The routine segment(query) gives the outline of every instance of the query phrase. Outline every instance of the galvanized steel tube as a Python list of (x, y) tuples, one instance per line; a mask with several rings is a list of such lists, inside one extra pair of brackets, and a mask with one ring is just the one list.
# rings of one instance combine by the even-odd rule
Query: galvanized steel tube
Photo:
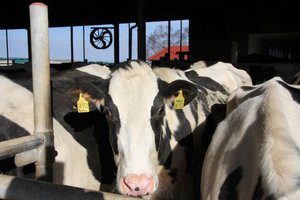
[(37, 181), (5, 175), (0, 175), (0, 199), (4, 199), (25, 200), (23, 199), (38, 200), (72, 200), (76, 199), (77, 200), (138, 200), (137, 198), (129, 197), (121, 195), (110, 193), (93, 191), (80, 188), (63, 185), (53, 184), (47, 182)]
[(37, 148), (37, 147), (43, 143), (43, 139), (39, 136), (34, 135), (30, 136), (26, 136), (18, 138), (12, 139), (6, 141), (0, 142), (0, 160), (2, 160), (13, 156), (19, 153), (20, 153)]
[(30, 14), (30, 27), (31, 39), (32, 61), (33, 90), (34, 106), (34, 134), (40, 134), (44, 139), (44, 143), (38, 150), (38, 158), (36, 164), (36, 175), (37, 179), (41, 179), (49, 181), (52, 181), (52, 163), (54, 159), (53, 154), (54, 147), (53, 146), (53, 125), (51, 113), (51, 95), (50, 72), (49, 56), (48, 33), (48, 9), (47, 5), (40, 3), (33, 3), (29, 6)]

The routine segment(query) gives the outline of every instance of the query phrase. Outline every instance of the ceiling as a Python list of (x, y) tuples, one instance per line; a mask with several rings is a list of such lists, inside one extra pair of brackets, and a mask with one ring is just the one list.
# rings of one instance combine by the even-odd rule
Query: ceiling
[[(279, 15), (283, 15), (300, 12), (300, 2), (288, 0), (248, 0), (236, 2), (232, 0), (159, 0), (90, 0), (83, 1), (77, 0), (40, 0), (48, 6), (49, 24), (50, 27), (68, 26), (85, 25), (107, 24), (131, 22), (135, 22), (142, 12), (143, 4), (145, 9), (144, 16), (146, 21), (155, 21), (173, 19), (188, 19), (192, 15), (198, 15), (203, 18), (212, 17), (219, 12), (224, 12), (230, 15), (234, 15), (234, 13), (241, 14), (245, 11), (249, 14), (258, 12), (263, 15), (265, 9), (270, 11), (270, 7), (274, 11), (278, 12)], [(29, 28), (29, 5), (36, 1), (28, 0), (9, 0), (1, 4), (0, 21), (0, 29), (25, 28)]]
[[(80, 0), (39, 0), (48, 6), (48, 11), (49, 27), (115, 24), (122, 23), (126, 23), (143, 22), (190, 19), (189, 40), (190, 50), (195, 58), (219, 59), (230, 58), (229, 54), (231, 46), (227, 41), (239, 41), (239, 55), (247, 54), (247, 47), (248, 37), (252, 35), (259, 37), (268, 44), (274, 44), (279, 47), (289, 47), (295, 49), (296, 54), (300, 57), (300, 0), (242, 0), (238, 1), (230, 0), (88, 0), (84, 1)], [(30, 25), (29, 14), (29, 8), (30, 4), (37, 1), (29, 0), (9, 0), (1, 4), (0, 21), (0, 29), (17, 29), (24, 28), (29, 29)], [(225, 56), (218, 55), (218, 52), (222, 52)]]

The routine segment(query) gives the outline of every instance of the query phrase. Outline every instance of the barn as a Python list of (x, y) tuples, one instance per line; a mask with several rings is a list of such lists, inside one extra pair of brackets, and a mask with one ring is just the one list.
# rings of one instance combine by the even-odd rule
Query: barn
[[(300, 27), (298, 23), (300, 6), (300, 2), (288, 1), (249, 1), (237, 3), (232, 1), (197, 1), (189, 0), (184, 2), (178, 1), (150, 1), (146, 0), (132, 1), (94, 1), (85, 2), (64, 0), (59, 2), (47, 0), (39, 2), (47, 7), (47, 18), (49, 27), (81, 26), (89, 24), (113, 24), (114, 65), (120, 63), (120, 58), (119, 27), (119, 23), (136, 23), (138, 30), (138, 45), (137, 56), (139, 60), (146, 60), (145, 26), (146, 22), (163, 20), (167, 21), (189, 19), (189, 39), (188, 60), (180, 60), (173, 63), (167, 58), (160, 63), (160, 65), (182, 66), (186, 67), (195, 62), (201, 60), (214, 63), (217, 61), (230, 62), (240, 69), (247, 71), (257, 83), (263, 82), (277, 75), (282, 77), (285, 81), (290, 82), (293, 76), (300, 68), (299, 64), (300, 54)], [(48, 199), (68, 199), (72, 198), (81, 199), (96, 199), (131, 198), (122, 196), (111, 196), (105, 192), (101, 193), (67, 186), (63, 187), (42, 182), (38, 182), (25, 179), (18, 179), (4, 176), (0, 186), (5, 188), (8, 184), (13, 183), (12, 191), (4, 191), (0, 193), (2, 198), (13, 198), (20, 199), (31, 188), (38, 188), (47, 195), (60, 191)], [(30, 19), (31, 12), (29, 7), (37, 2), (26, 0), (20, 1), (9, 1), (3, 6), (3, 10), (0, 14), (0, 29), (6, 30), (22, 28), (28, 30), (28, 44), (29, 60), (32, 65), (33, 72), (38, 74), (40, 69), (35, 66), (48, 66), (47, 61), (36, 59), (35, 55), (46, 56), (41, 52), (35, 52), (35, 47), (40, 48), (39, 44), (29, 35), (35, 34), (30, 23), (37, 17)], [(17, 148), (8, 149), (9, 155), (4, 150), (1, 159), (14, 154), (18, 154), (25, 149), (26, 151), (31, 150), (45, 141), (49, 141), (48, 146), (52, 148), (53, 142), (48, 132), (51, 127), (47, 127), (46, 135), (41, 138), (34, 136), (29, 139), (30, 146), (22, 146), (29, 141), (17, 141)], [(36, 113), (48, 113), (50, 103), (45, 100), (47, 105), (42, 105), (42, 109)], [(46, 168), (42, 162), (40, 174), (42, 181), (49, 179), (44, 177)], [(49, 96), (47, 84), (39, 95)], [(28, 157), (32, 158), (37, 155), (31, 152)], [(41, 161), (48, 162), (48, 157), (43, 157)], [(42, 86), (41, 82), (49, 82), (42, 79), (37, 82)], [(27, 186), (22, 191), (19, 184)], [(4, 148), (7, 144), (2, 143), (0, 147)], [(167, 50), (172, 50), (169, 42)], [(37, 116), (38, 121), (45, 116)], [(73, 45), (70, 45), (71, 52), (73, 52)], [(30, 198), (40, 198), (34, 195)], [(17, 196), (6, 196), (8, 194)], [(36, 74), (36, 77), (43, 76)], [(38, 129), (36, 132), (43, 132)], [(126, 185), (131, 185), (130, 181)], [(49, 73), (46, 68), (46, 74)]]

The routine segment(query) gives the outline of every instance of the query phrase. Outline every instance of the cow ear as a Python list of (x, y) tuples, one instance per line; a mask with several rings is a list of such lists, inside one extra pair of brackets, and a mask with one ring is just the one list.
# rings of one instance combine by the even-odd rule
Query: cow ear
[(168, 84), (163, 92), (163, 96), (164, 96), (168, 104), (172, 107), (174, 107), (174, 102), (175, 102), (177, 97), (182, 94), (184, 101), (183, 107), (184, 106), (188, 104), (197, 96), (198, 92), (197, 86), (194, 84), (190, 82), (183, 80), (177, 80)]
[(75, 85), (71, 86), (69, 90), (68, 91), (68, 95), (71, 97), (73, 105), (76, 109), (80, 109), (76, 106), (78, 105), (78, 101), (82, 101), (86, 103), (86, 104), (89, 108), (89, 111), (92, 107), (92, 105), (96, 106), (99, 110), (104, 104), (104, 99), (106, 90), (103, 82), (99, 83), (98, 82), (88, 83), (80, 82)]

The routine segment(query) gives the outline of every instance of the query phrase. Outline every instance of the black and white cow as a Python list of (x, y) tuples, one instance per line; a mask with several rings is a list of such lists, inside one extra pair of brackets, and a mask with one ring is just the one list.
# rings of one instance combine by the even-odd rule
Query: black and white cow
[(204, 161), (202, 174), (201, 191), (203, 200), (215, 200), (219, 199), (226, 200), (251, 200), (255, 199), (264, 200), (271, 200), (275, 199), (286, 200), (296, 200), (300, 199), (300, 137), (299, 133), (300, 127), (300, 86), (288, 84), (278, 77), (275, 77), (261, 84), (250, 87), (242, 87), (231, 94), (228, 100), (227, 111), (227, 117), (218, 126), (209, 147)]
[[(105, 182), (114, 177), (113, 169), (116, 166), (109, 167), (110, 173), (105, 170), (105, 166), (101, 162), (107, 163), (111, 160), (114, 165), (113, 159), (106, 156), (111, 151), (109, 143), (108, 146), (104, 141), (108, 139), (106, 120), (103, 115), (96, 110), (83, 114), (78, 114), (73, 108), (71, 100), (66, 97), (69, 86), (79, 79), (84, 79), (90, 81), (94, 81), (106, 75), (109, 70), (107, 67), (98, 65), (89, 65), (75, 70), (51, 70), (53, 113), (53, 119), (54, 139), (55, 149), (58, 153), (55, 159), (54, 170), (54, 183), (75, 186), (95, 190), (99, 190), (100, 186), (100, 182)], [(32, 134), (34, 129), (33, 116), (33, 109), (32, 86), (31, 71), (24, 69), (11, 69), (1, 70), (0, 79), (1, 96), (0, 101), (0, 141)], [(9, 160), (0, 161), (0, 169), (2, 173), (11, 168), (11, 166), (6, 166)], [(103, 155), (101, 155), (101, 148), (109, 147)], [(81, 72), (83, 71), (89, 71), (89, 73)], [(27, 165), (24, 169), (29, 169)]]
[[(248, 74), (235, 68), (229, 64), (220, 62), (208, 67), (194, 67), (185, 71), (160, 67), (151, 68), (147, 63), (140, 61), (128, 61), (117, 65), (112, 69), (107, 78), (91, 84), (84, 81), (80, 82), (69, 91), (75, 96), (74, 103), (81, 96), (105, 113), (109, 125), (110, 139), (117, 168), (116, 187), (119, 192), (126, 195), (155, 199), (194, 199), (199, 197), (200, 173), (206, 146), (210, 141), (203, 139), (214, 131), (215, 119), (211, 116), (212, 110), (217, 109), (219, 104), (225, 104), (230, 93), (241, 86), (246, 85), (251, 85), (251, 80)], [(176, 109), (174, 104), (181, 91), (184, 98), (184, 107)]]

